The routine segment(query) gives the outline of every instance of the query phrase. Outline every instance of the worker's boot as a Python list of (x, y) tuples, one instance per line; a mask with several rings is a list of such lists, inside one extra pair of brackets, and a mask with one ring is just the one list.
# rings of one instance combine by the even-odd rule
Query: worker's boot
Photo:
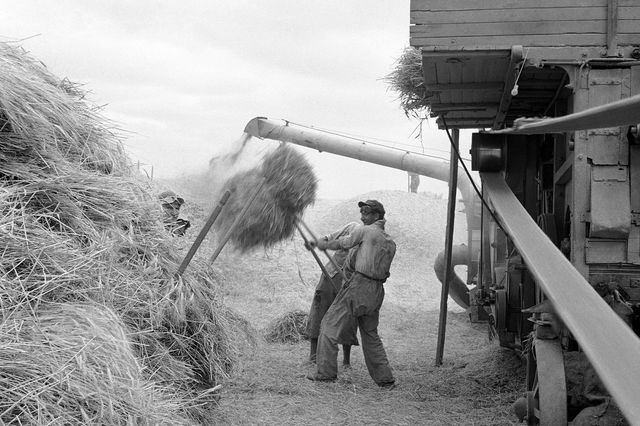
[(343, 368), (348, 369), (352, 368), (351, 367), (350, 361), (351, 345), (342, 345), (343, 351)]

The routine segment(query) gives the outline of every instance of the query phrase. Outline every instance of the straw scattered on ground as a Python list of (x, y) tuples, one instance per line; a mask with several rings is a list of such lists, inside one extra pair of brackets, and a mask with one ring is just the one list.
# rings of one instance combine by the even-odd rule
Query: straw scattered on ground
[(266, 329), (265, 336), (266, 341), (273, 343), (297, 343), (303, 340), (308, 340), (308, 336), (306, 332), (306, 327), (308, 319), (308, 313), (301, 310), (294, 310), (296, 311), (289, 312), (273, 320)]

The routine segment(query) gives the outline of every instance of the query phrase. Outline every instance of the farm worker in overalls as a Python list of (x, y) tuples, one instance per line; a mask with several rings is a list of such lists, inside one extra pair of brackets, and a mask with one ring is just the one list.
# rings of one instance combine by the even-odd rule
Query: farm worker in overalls
[(328, 242), (320, 240), (315, 243), (319, 249), (349, 249), (357, 247), (353, 264), (354, 271), (349, 280), (345, 283), (322, 320), (317, 352), (317, 371), (306, 376), (311, 380), (330, 381), (337, 379), (337, 344), (357, 344), (356, 329), (360, 330), (363, 353), (369, 374), (380, 387), (392, 389), (395, 381), (381, 340), (377, 331), (379, 320), (379, 311), (384, 299), (384, 283), (389, 276), (389, 270), (396, 251), (396, 244), (385, 231), (384, 206), (376, 200), (367, 200), (358, 204), (364, 226), (356, 227), (350, 235)]
[[(318, 284), (315, 291), (309, 314), (306, 331), (310, 341), (310, 352), (309, 361), (315, 364), (318, 339), (321, 321), (335, 298), (342, 285), (342, 275), (334, 264), (341, 269), (350, 250), (343, 249), (337, 249), (332, 257), (335, 262), (329, 262), (324, 265), (329, 277), (322, 273)], [(350, 234), (359, 224), (351, 222), (334, 232), (321, 238), (324, 242), (332, 241)], [(350, 366), (350, 345), (343, 345), (343, 365)]]
[(180, 211), (181, 207), (184, 203), (184, 199), (178, 196), (175, 192), (169, 190), (161, 193), (158, 197), (165, 215), (163, 221), (165, 225), (165, 229), (169, 230), (174, 235), (179, 236), (183, 236), (188, 228), (191, 226), (190, 221), (180, 216)]

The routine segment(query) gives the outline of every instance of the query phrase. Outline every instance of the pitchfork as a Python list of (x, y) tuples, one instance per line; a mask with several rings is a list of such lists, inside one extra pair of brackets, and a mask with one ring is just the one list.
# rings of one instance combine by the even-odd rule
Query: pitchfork
[[(305, 247), (309, 249), (324, 274), (331, 282), (335, 290), (339, 291), (340, 287), (336, 285), (333, 279), (328, 272), (317, 254), (314, 249), (310, 244), (309, 238), (305, 235), (300, 226), (301, 223), (305, 229), (312, 240), (317, 242), (317, 239), (314, 234), (300, 216), (298, 216), (298, 220), (296, 223), (296, 227), (301, 236), (305, 243)], [(321, 250), (329, 260), (332, 264), (340, 273), (343, 279), (346, 280), (346, 276), (344, 272), (340, 266), (336, 263), (334, 258), (328, 254), (326, 250)]]

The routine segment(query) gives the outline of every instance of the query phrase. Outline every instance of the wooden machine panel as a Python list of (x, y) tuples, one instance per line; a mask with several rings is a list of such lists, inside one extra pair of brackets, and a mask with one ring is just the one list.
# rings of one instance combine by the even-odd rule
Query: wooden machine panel
[[(543, 47), (586, 46), (605, 46), (607, 42), (608, 4), (606, 0), (484, 0), (411, 0), (411, 21), (413, 25), (410, 29), (411, 44), (416, 47), (437, 45), (451, 47), (502, 46), (506, 48), (516, 45)], [(617, 42), (621, 45), (628, 45), (636, 43), (640, 34), (640, 3), (635, 0), (618, 0)]]

